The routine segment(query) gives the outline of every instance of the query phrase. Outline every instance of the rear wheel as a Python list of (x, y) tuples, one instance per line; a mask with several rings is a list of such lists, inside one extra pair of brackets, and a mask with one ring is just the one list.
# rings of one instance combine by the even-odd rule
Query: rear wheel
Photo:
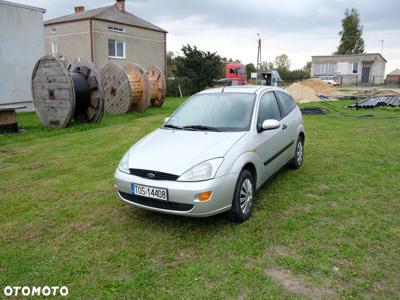
[(301, 137), (303, 136), (299, 136), (297, 141), (295, 151), (295, 155), (291, 164), (291, 167), (295, 169), (299, 169), (302, 166), (304, 158), (304, 139)]
[(251, 212), (253, 204), (255, 188), (254, 179), (252, 173), (248, 170), (243, 170), (240, 174), (236, 185), (231, 209), (228, 214), (231, 221), (240, 223), (245, 221), (251, 216)]

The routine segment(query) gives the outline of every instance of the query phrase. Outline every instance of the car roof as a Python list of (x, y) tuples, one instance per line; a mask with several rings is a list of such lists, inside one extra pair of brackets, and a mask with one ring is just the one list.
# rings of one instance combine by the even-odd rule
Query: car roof
[(258, 94), (262, 93), (262, 92), (270, 90), (271, 91), (281, 91), (285, 93), (289, 93), (285, 90), (277, 87), (264, 86), (258, 85), (244, 85), (240, 86), (231, 86), (212, 88), (204, 90), (198, 93), (199, 94), (222, 93), (241, 93)]

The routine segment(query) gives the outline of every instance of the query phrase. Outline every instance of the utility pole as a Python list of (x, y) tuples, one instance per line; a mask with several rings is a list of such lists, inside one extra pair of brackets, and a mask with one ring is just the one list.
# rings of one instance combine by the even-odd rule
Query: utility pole
[(383, 56), (383, 48), (384, 40), (381, 40), (381, 53)]
[(257, 63), (257, 75), (256, 84), (258, 84), (260, 76), (261, 67), (262, 65), (261, 48), (261, 40), (260, 35), (261, 34), (257, 33), (258, 39), (258, 46)]

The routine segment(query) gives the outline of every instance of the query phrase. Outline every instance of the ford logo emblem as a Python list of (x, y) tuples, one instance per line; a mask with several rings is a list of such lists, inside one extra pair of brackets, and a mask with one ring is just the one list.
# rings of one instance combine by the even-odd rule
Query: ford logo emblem
[(154, 179), (155, 178), (155, 174), (153, 173), (147, 173), (147, 177), (150, 179)]

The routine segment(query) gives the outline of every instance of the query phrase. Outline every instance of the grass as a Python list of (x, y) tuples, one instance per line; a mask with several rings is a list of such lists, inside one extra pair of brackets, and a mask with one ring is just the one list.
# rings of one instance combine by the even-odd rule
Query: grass
[(145, 113), (120, 116), (106, 116), (100, 125), (74, 125), (65, 129), (44, 128), (33, 113), (18, 114), (19, 125), (27, 130), (19, 135), (0, 136), (0, 289), (7, 285), (22, 286), (67, 285), (72, 298), (219, 299), (223, 298), (258, 299), (348, 298), (395, 299), (400, 293), (400, 189), (400, 116), (398, 110), (382, 109), (357, 111), (343, 109), (348, 101), (330, 103), (331, 114), (321, 116), (305, 116), (306, 136), (305, 165), (298, 171), (283, 169), (257, 196), (252, 219), (240, 225), (230, 223), (223, 215), (202, 219), (185, 218), (148, 212), (125, 205), (116, 199), (113, 184), (113, 173), (120, 158), (130, 145), (162, 124), (163, 120), (181, 103), (181, 99), (169, 98), (162, 109), (151, 108)]

